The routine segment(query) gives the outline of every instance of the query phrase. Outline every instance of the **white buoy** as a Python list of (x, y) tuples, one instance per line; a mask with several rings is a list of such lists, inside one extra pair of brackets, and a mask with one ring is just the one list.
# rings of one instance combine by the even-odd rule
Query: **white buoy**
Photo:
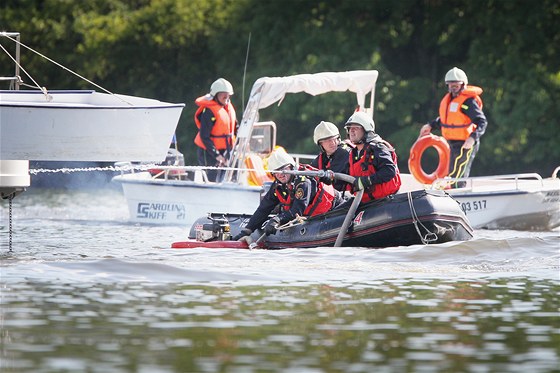
[(0, 197), (3, 199), (7, 199), (16, 195), (26, 190), (30, 185), (29, 164), (29, 160), (0, 160)]

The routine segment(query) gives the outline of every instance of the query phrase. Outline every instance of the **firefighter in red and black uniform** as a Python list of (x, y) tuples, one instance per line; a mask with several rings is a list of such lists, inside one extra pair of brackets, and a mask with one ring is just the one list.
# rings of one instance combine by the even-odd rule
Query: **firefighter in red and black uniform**
[[(279, 207), (279, 213), (268, 221), (264, 228), (264, 233), (268, 235), (276, 233), (279, 226), (288, 222), (299, 216), (313, 216), (327, 212), (336, 206), (340, 201), (340, 196), (333, 186), (324, 184), (314, 177), (310, 177), (279, 173), (273, 173), (275, 180), (270, 188), (261, 201), (259, 206), (249, 220), (247, 224), (232, 240), (238, 240), (242, 239), (261, 227), (275, 208)], [(275, 171), (294, 170), (296, 166), (295, 160), (283, 150), (275, 150), (268, 160), (268, 168)]]
[[(349, 174), (349, 147), (345, 144), (341, 142), (339, 130), (336, 125), (330, 122), (321, 121), (316, 127), (314, 131), (314, 141), (322, 151), (311, 163), (312, 167), (323, 170), (330, 170), (337, 173)], [(325, 177), (322, 181), (328, 184), (333, 184), (336, 190), (343, 192), (346, 191), (347, 183), (341, 180), (331, 180)]]
[(362, 202), (378, 199), (397, 193), (401, 185), (401, 181), (400, 174), (397, 163), (397, 156), (395, 150), (390, 144), (375, 133), (375, 124), (372, 118), (364, 112), (357, 111), (346, 122), (345, 127), (348, 133), (348, 137), (355, 146), (351, 151), (349, 157), (349, 174), (355, 177), (354, 185), (351, 187), (354, 192), (364, 189)]
[[(212, 84), (209, 93), (196, 99), (195, 104), (199, 107), (196, 112), (194, 117), (195, 123), (199, 131), (194, 141), (198, 148), (197, 153), (199, 166), (207, 166), (218, 167), (226, 165), (235, 141), (235, 132), (237, 123), (235, 110), (230, 101), (230, 96), (234, 94), (232, 84), (225, 79), (220, 78)], [(214, 169), (212, 170), (206, 170), (209, 181), (221, 181), (222, 173)]]
[[(468, 78), (464, 71), (456, 67), (447, 72), (445, 79), (449, 92), (441, 99), (439, 110), (439, 117), (422, 127), (420, 131), (420, 137), (429, 134), (432, 129), (441, 129), (442, 135), (450, 145), (450, 153), (449, 176), (455, 178), (464, 178), (469, 176), (472, 163), (479, 148), (480, 139), (487, 127), (487, 119), (482, 110), (483, 104), (481, 99), (482, 89), (476, 86), (468, 85)], [(466, 184), (462, 182), (458, 186)]]

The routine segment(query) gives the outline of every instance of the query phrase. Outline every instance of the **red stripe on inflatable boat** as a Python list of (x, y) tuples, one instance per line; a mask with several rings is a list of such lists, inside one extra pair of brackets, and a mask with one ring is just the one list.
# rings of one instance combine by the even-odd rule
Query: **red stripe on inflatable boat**
[(249, 249), (248, 244), (243, 241), (214, 241), (206, 242), (196, 241), (188, 241), (176, 242), (172, 243), (171, 248), (178, 249), (208, 248), (215, 249)]

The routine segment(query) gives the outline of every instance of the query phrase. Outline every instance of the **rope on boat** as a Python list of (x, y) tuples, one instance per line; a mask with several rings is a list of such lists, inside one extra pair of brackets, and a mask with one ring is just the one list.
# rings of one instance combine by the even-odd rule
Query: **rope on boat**
[[(33, 88), (37, 88), (42, 91), (48, 101), (52, 101), (52, 98), (48, 93), (46, 88), (44, 87), (39, 86), (39, 85), (33, 78), (9, 52), (0, 44), (0, 47), (19, 68), (20, 69), (30, 78), (35, 85), (36, 86), (25, 85)], [(19, 42), (15, 39), (11, 38), (10, 36), (4, 35), (5, 36), (15, 42), (17, 43)], [(21, 77), (17, 76), (18, 81), (21, 82)], [(20, 45), (24, 45), (20, 42), (19, 43)]]
[[(438, 237), (434, 232), (432, 232), (424, 225), (422, 223), (418, 217), (412, 200), (412, 196), (411, 192), (407, 192), (407, 195), (412, 218), (413, 219), (413, 223), (420, 238), (423, 244), (428, 244), (437, 241)], [(427, 232), (426, 235), (422, 235), (419, 226), (420, 226)]]
[[(118, 95), (116, 95), (110, 91), (86, 78), (61, 64), (53, 60), (16, 39), (4, 33), (0, 33), (0, 35), (5, 37), (29, 50), (50, 62), (63, 69), (94, 86), (107, 93), (116, 97), (125, 103), (131, 106), (135, 106), (134, 105)], [(48, 101), (52, 100), (52, 98), (45, 87), (40, 87), (26, 70), (15, 60), (11, 54), (7, 52), (5, 48), (0, 45), (4, 51), (35, 84), (37, 88), (41, 90), (45, 95)]]
[(289, 221), (283, 225), (279, 226), (276, 230), (281, 231), (297, 225), (300, 225), (306, 222), (306, 217), (302, 216), (300, 216), (296, 214), (296, 216), (293, 220)]
[(68, 173), (79, 172), (102, 171), (147, 171), (154, 168), (171, 171), (186, 171), (209, 170), (221, 170), (244, 171), (258, 171), (257, 169), (247, 168), (222, 167), (206, 166), (166, 166), (153, 163), (153, 164), (132, 165), (125, 161), (126, 165), (121, 165), (98, 167), (79, 167), (71, 168), (67, 167), (55, 169), (44, 169), (46, 168), (29, 169), (29, 174), (34, 175), (42, 173)]
[[(297, 215), (293, 220), (289, 221), (283, 225), (282, 225), (277, 228), (278, 231), (282, 231), (294, 226), (296, 226), (305, 223), (306, 217)], [(259, 249), (259, 244), (266, 238), (266, 234), (264, 232), (256, 241), (252, 241), (251, 236), (245, 236), (240, 240), (245, 240), (248, 244), (249, 250)], [(263, 225), (266, 225), (266, 221)]]

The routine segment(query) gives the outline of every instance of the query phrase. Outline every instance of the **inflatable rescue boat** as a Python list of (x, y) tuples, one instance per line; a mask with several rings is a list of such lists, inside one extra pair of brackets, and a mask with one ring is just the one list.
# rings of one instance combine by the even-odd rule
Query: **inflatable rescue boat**
[[(411, 192), (398, 194), (359, 205), (352, 217), (351, 223), (339, 242), (341, 247), (359, 247), (378, 248), (470, 240), (473, 236), (473, 230), (457, 201), (443, 191), (433, 190), (419, 190)], [(264, 236), (262, 230), (254, 231), (250, 238), (251, 245), (244, 241), (234, 241), (230, 240), (248, 223), (250, 215), (213, 213), (197, 219), (191, 227), (188, 240), (171, 244), (174, 249), (193, 248), (238, 248), (242, 249), (253, 248), (269, 249), (334, 247), (349, 210), (348, 208), (341, 207), (324, 214), (288, 223), (274, 235)]]

